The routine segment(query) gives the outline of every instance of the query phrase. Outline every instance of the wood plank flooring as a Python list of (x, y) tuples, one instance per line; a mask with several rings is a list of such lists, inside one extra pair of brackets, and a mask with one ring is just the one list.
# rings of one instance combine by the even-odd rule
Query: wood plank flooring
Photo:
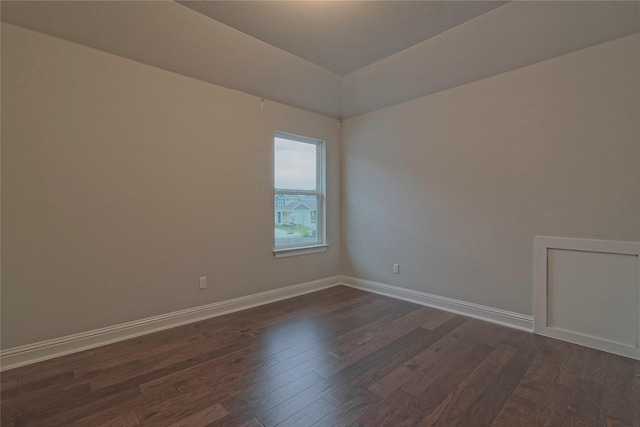
[(223, 426), (246, 427), (279, 426), (484, 426), (507, 427), (530, 426), (619, 426), (640, 427), (640, 362), (606, 353), (397, 300), (341, 286), (236, 313), (1, 373), (1, 426)]

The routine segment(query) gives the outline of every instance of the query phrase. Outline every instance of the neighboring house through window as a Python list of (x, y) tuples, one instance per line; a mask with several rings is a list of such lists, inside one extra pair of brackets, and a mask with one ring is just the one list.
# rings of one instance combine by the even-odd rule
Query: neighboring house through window
[(274, 136), (274, 253), (283, 252), (289, 252), (301, 249), (320, 248), (326, 249), (324, 227), (324, 196), (325, 152), (324, 141), (280, 132), (276, 132)]

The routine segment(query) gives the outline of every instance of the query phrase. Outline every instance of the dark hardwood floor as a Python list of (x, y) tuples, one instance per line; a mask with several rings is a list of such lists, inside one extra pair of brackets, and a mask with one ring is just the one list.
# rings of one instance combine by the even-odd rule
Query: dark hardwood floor
[(529, 426), (640, 426), (640, 362), (567, 343), (345, 287), (336, 287), (318, 292), (1, 373), (1, 426), (258, 426), (487, 426), (506, 427)]

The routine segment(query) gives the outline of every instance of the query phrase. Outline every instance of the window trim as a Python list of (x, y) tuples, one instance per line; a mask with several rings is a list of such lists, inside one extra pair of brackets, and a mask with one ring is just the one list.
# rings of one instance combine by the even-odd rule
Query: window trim
[(316, 148), (316, 190), (302, 190), (275, 188), (275, 162), (272, 163), (274, 167), (272, 175), (273, 182), (272, 207), (272, 223), (275, 219), (275, 199), (278, 194), (303, 195), (312, 195), (318, 197), (317, 215), (316, 226), (318, 239), (317, 243), (280, 246), (276, 247), (274, 237), (272, 250), (275, 257), (279, 258), (323, 252), (327, 250), (329, 246), (326, 239), (326, 141), (319, 139), (279, 131), (275, 131), (273, 136), (272, 143), (273, 152), (272, 161), (275, 161), (275, 138), (279, 138), (302, 143), (313, 144)]
[(311, 246), (298, 247), (294, 247), (273, 249), (273, 253), (275, 258), (283, 258), (295, 256), (305, 255), (325, 252), (329, 249), (329, 245), (325, 243)]

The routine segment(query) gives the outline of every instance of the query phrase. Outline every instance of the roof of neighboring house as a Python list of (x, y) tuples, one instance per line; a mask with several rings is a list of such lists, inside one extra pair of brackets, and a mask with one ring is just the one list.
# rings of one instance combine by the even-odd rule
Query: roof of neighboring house
[(315, 198), (311, 197), (303, 201), (299, 200), (294, 201), (287, 204), (283, 206), (276, 206), (275, 208), (276, 212), (292, 211), (297, 210), (297, 211), (310, 210), (317, 210), (317, 203)]

